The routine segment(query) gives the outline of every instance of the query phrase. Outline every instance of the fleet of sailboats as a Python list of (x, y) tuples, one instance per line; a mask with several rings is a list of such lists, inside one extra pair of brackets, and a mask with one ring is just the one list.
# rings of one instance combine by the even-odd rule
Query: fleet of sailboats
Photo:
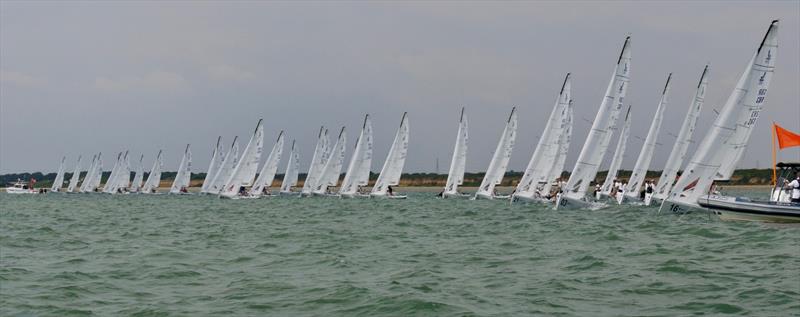
[[(600, 208), (606, 206), (607, 198), (612, 197), (619, 203), (627, 202), (648, 205), (654, 200), (662, 203), (661, 208), (676, 212), (687, 212), (705, 206), (720, 208), (740, 203), (734, 199), (715, 193), (714, 181), (729, 180), (745, 150), (765, 100), (775, 66), (778, 20), (771, 24), (724, 106), (688, 163), (684, 166), (704, 101), (709, 78), (709, 66), (704, 67), (689, 107), (657, 184), (645, 178), (654, 155), (667, 106), (672, 74), (668, 76), (645, 139), (627, 183), (618, 179), (631, 130), (631, 106), (627, 109), (622, 124), (618, 122), (630, 82), (631, 37), (626, 37), (594, 120), (568, 180), (561, 179), (571, 141), (574, 121), (571, 74), (566, 74), (553, 107), (523, 174), (510, 196), (497, 194), (496, 187), (501, 184), (506, 173), (517, 136), (518, 116), (516, 107), (512, 108), (485, 174), (473, 196), (458, 191), (464, 184), (469, 140), (468, 121), (465, 109), (461, 108), (447, 180), (440, 196), (444, 198), (471, 197), (475, 199), (511, 198), (513, 202), (554, 203), (555, 209)], [(299, 184), (300, 153), (293, 139), (279, 190), (280, 195), (394, 198), (407, 198), (395, 193), (392, 187), (399, 185), (408, 152), (409, 134), (408, 114), (404, 113), (383, 165), (370, 191), (364, 192), (370, 181), (374, 143), (372, 122), (369, 113), (365, 117), (340, 185), (339, 181), (347, 152), (347, 131), (344, 126), (333, 144), (326, 128), (320, 127), (315, 147), (300, 191), (292, 191)], [(264, 138), (264, 123), (260, 120), (240, 156), (238, 137), (234, 138), (228, 153), (223, 152), (221, 135), (217, 138), (200, 192), (226, 198), (256, 198), (273, 196), (270, 188), (275, 180), (283, 152), (285, 135), (282, 130), (260, 169)], [(163, 163), (162, 151), (159, 151), (145, 180), (143, 154), (132, 172), (128, 150), (119, 152), (105, 184), (100, 187), (103, 176), (103, 153), (94, 154), (82, 180), (80, 155), (65, 189), (61, 189), (65, 182), (66, 157), (62, 157), (50, 191), (55, 192), (155, 193), (160, 186)], [(187, 143), (169, 193), (188, 194), (191, 177), (192, 154)], [(589, 195), (589, 186), (594, 182), (614, 134), (618, 139), (604, 182), (596, 185), (593, 195)], [(720, 215), (734, 211), (722, 210)]]

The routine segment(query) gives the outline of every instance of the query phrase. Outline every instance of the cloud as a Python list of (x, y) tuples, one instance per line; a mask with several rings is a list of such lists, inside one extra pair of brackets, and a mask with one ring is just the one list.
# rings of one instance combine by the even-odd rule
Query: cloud
[(15, 86), (26, 87), (35, 87), (44, 85), (46, 81), (44, 79), (27, 74), (19, 72), (9, 71), (0, 71), (0, 80), (3, 84), (7, 84)]
[(164, 71), (153, 71), (141, 77), (111, 78), (102, 76), (95, 78), (93, 87), (98, 90), (109, 92), (139, 91), (174, 92), (183, 91), (189, 88), (189, 84), (185, 78), (181, 75), (176, 73)]

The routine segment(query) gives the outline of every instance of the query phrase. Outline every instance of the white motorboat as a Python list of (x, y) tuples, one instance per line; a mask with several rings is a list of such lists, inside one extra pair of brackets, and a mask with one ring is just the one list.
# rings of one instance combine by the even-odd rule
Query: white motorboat
[(37, 189), (33, 188), (32, 184), (24, 182), (18, 179), (12, 186), (5, 189), (7, 193), (12, 194), (38, 194), (39, 192)]

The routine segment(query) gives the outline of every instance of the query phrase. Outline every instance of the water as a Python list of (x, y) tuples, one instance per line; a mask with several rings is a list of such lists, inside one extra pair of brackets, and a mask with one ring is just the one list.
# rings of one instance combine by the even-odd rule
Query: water
[(601, 316), (667, 316), (701, 314), (719, 315), (800, 316), (800, 227), (715, 221), (702, 214), (682, 217), (655, 214), (655, 209), (628, 206), (598, 211), (553, 211), (537, 205), (514, 206), (498, 201), (438, 200), (420, 192), (405, 200), (355, 200), (286, 198), (228, 201), (206, 196), (72, 195), (12, 196), (0, 193), (0, 316), (200, 316), (204, 315), (381, 316), (429, 315), (444, 316), (501, 316), (526, 315)]

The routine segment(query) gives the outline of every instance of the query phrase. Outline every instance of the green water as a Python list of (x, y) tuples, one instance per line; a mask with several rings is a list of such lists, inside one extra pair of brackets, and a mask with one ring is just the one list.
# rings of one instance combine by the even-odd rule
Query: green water
[(420, 192), (405, 200), (358, 200), (281, 198), (231, 201), (204, 196), (115, 196), (96, 194), (0, 195), (0, 315), (5, 316), (264, 316), (472, 316), (562, 315), (567, 316), (650, 316), (705, 315), (800, 316), (800, 227), (721, 222), (700, 214), (686, 216), (656, 215), (654, 208), (622, 206), (598, 211), (553, 211), (538, 205), (514, 206), (498, 201), (439, 200)]

